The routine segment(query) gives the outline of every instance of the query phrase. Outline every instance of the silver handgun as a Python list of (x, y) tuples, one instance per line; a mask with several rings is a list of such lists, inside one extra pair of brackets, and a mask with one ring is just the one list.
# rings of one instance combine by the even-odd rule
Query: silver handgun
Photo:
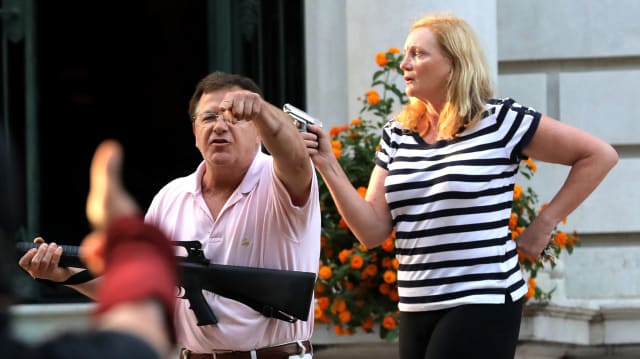
[(283, 111), (291, 116), (297, 128), (301, 131), (307, 132), (307, 124), (316, 125), (322, 127), (322, 122), (319, 120), (314, 118), (304, 111), (299, 109), (291, 104), (285, 104), (283, 107)]

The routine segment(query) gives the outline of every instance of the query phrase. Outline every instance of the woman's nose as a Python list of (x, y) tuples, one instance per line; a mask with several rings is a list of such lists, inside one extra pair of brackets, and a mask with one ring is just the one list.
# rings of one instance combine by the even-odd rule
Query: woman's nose
[(408, 61), (406, 55), (402, 60), (400, 64), (400, 68), (404, 70), (410, 69), (410, 61)]

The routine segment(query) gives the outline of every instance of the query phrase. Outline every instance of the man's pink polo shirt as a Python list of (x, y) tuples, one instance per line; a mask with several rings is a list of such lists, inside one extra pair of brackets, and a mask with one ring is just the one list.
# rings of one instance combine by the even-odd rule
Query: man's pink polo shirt
[[(160, 226), (171, 239), (181, 241), (200, 240), (205, 255), (212, 263), (304, 271), (317, 273), (319, 264), (320, 242), (320, 213), (317, 178), (314, 172), (311, 194), (306, 204), (301, 207), (293, 205), (283, 185), (274, 174), (272, 157), (259, 151), (243, 180), (222, 208), (217, 218), (213, 218), (205, 203), (201, 190), (201, 180), (205, 170), (203, 161), (191, 175), (173, 180), (160, 190), (154, 198), (145, 216), (145, 221)], [(209, 352), (213, 350), (247, 350), (310, 339), (314, 324), (313, 302), (308, 321), (298, 321), (292, 324), (284, 321), (266, 317), (239, 302), (205, 291), (204, 295), (219, 321), (216, 325), (198, 327), (193, 313), (187, 300), (178, 299), (175, 317), (178, 344), (194, 352)]]

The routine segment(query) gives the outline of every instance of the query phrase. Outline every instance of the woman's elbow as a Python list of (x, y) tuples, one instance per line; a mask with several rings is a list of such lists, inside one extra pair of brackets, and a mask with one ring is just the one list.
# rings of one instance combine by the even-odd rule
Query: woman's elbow
[(389, 238), (392, 233), (391, 230), (386, 231), (388, 230), (384, 229), (386, 230), (370, 231), (367, 233), (355, 234), (360, 243), (364, 245), (365, 247), (370, 249), (377, 247), (381, 245)]
[(602, 153), (601, 155), (603, 163), (607, 165), (607, 171), (611, 170), (618, 162), (619, 160), (619, 156), (617, 152), (614, 147), (609, 144), (605, 144), (607, 145), (603, 146)]

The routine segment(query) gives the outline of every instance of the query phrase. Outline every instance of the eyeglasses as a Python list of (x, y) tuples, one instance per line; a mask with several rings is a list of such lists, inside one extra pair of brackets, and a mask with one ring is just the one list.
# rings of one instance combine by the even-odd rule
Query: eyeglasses
[(245, 123), (249, 121), (243, 119), (239, 119), (234, 117), (230, 119), (224, 117), (223, 113), (214, 112), (208, 111), (203, 111), (205, 112), (198, 113), (194, 116), (192, 116), (192, 119), (196, 125), (203, 128), (207, 128), (212, 127), (220, 120), (224, 121), (228, 125), (235, 125)]

